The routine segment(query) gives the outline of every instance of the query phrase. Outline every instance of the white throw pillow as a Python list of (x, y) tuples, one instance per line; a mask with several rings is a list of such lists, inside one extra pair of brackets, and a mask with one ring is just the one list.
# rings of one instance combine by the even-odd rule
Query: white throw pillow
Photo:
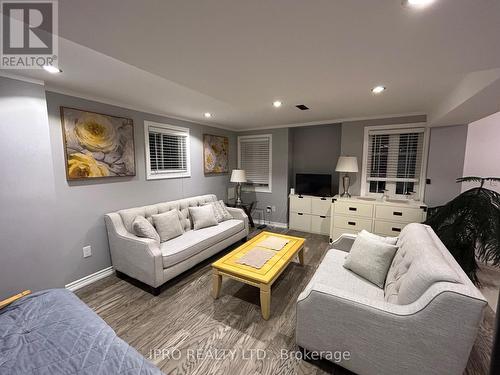
[(204, 205), (206, 206), (193, 207), (189, 207), (189, 212), (193, 222), (193, 226), (194, 230), (196, 230), (211, 226), (218, 225), (214, 210), (213, 205)]
[(133, 229), (135, 234), (139, 237), (148, 238), (153, 239), (159, 243), (160, 241), (160, 237), (158, 233), (153, 226), (145, 217), (141, 216), (136, 216), (132, 224)]
[(378, 240), (392, 245), (396, 245), (397, 241), (398, 241), (398, 237), (386, 237), (377, 235), (367, 231), (363, 229), (360, 233), (361, 234), (366, 235), (374, 239), (378, 239)]
[(167, 212), (155, 215), (152, 215), (154, 225), (160, 237), (160, 241), (164, 242), (181, 235), (184, 233), (179, 217), (179, 212), (176, 208)]
[(218, 223), (228, 220), (233, 219), (233, 216), (230, 214), (222, 200), (217, 201), (205, 203), (204, 205), (212, 205), (214, 210), (215, 216)]
[(349, 254), (346, 258), (344, 265), (345, 268), (350, 270), (360, 276), (382, 288), (383, 288), (386, 277), (393, 259), (398, 247), (375, 239), (370, 236), (363, 233), (359, 233), (356, 238), (352, 246)]

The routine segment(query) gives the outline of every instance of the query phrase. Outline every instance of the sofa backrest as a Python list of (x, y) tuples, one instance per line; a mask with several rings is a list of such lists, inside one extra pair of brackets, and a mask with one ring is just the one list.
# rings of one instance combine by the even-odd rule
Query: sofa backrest
[(189, 213), (189, 207), (194, 207), (202, 205), (208, 202), (212, 202), (217, 201), (217, 197), (212, 194), (208, 195), (198, 196), (172, 201), (160, 203), (144, 206), (125, 209), (118, 211), (125, 227), (130, 233), (133, 233), (132, 225), (136, 216), (142, 216), (151, 221), (151, 216), (169, 211), (173, 209), (179, 209), (180, 214), (181, 223), (185, 232), (192, 228), (191, 219)]
[(408, 225), (402, 230), (397, 243), (399, 248), (394, 258), (388, 273), (384, 290), (385, 294), (385, 300), (391, 303), (403, 305), (413, 303), (429, 289), (433, 284), (445, 282), (449, 283), (464, 284), (470, 283), (466, 275), (440, 240), (429, 226), (421, 224), (414, 223)]

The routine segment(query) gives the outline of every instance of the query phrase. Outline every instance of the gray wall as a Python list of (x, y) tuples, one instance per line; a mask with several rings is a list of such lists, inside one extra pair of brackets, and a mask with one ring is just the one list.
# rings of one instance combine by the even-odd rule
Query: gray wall
[[(289, 138), (289, 128), (274, 129), (258, 131), (241, 132), (236, 135), (272, 134), (272, 193), (256, 192), (246, 192), (242, 193), (242, 199), (244, 202), (257, 201), (256, 209), (265, 211), (266, 206), (275, 206), (277, 211), (267, 215), (265, 219), (273, 222), (284, 223), (288, 223), (288, 207), (289, 171), (291, 168), (289, 162), (289, 149), (290, 145)], [(258, 219), (260, 218), (259, 212), (255, 212), (253, 216)]]
[(431, 179), (431, 184), (426, 185), (425, 198), (425, 202), (432, 207), (443, 205), (460, 194), (461, 186), (455, 182), (456, 178), (461, 177), (463, 171), (465, 151), (467, 139), (467, 125), (452, 126), (431, 128), (427, 173), (427, 177)]
[(334, 170), (341, 151), (341, 144), (342, 128), (341, 124), (331, 124), (324, 125), (290, 128), (290, 137), (293, 146), (292, 159), (292, 167), (291, 185), (294, 186), (295, 182), (295, 174), (300, 173), (332, 174), (332, 193), (338, 192), (338, 173)]
[[(229, 175), (204, 177), (202, 166), (202, 133), (226, 135), (230, 137), (230, 160), (232, 169), (236, 164), (236, 137), (233, 132), (135, 111), (49, 92), (45, 93), (43, 86), (0, 77), (0, 167), (2, 172), (0, 224), (1, 228), (0, 241), (2, 248), (0, 255), (0, 298), (23, 289), (36, 290), (53, 287), (59, 287), (111, 265), (103, 214), (123, 208), (215, 192), (222, 200), (226, 197)], [(65, 106), (132, 118), (134, 122), (137, 176), (130, 178), (117, 178), (88, 182), (66, 182), (59, 106)], [(143, 120), (148, 120), (189, 127), (191, 132), (191, 178), (145, 181), (145, 163)], [(82, 247), (86, 245), (92, 245), (92, 257), (83, 259)]]

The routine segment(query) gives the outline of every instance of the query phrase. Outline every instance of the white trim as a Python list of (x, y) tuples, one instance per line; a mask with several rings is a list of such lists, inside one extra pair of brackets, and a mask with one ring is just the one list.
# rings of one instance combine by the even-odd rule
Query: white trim
[[(191, 140), (189, 128), (160, 123), (146, 120), (144, 123), (144, 133), (146, 173), (146, 180), (156, 180), (163, 179), (182, 178), (191, 177), (191, 169), (190, 146)], [(149, 128), (151, 127), (160, 128), (171, 132), (173, 134), (180, 135), (178, 134), (186, 135), (186, 158), (187, 170), (184, 172), (177, 172), (153, 174), (151, 172), (149, 140)]]
[(253, 219), (254, 223), (255, 224), (259, 225), (264, 224), (268, 226), (274, 227), (287, 229), (288, 228), (288, 224), (287, 223), (275, 222), (269, 222), (265, 220), (257, 219)]
[(243, 185), (242, 188), (243, 191), (258, 192), (268, 193), (272, 193), (272, 176), (273, 178), (272, 169), (272, 159), (273, 154), (272, 143), (272, 134), (257, 134), (253, 135), (237, 136), (237, 164), (239, 169), (241, 169), (240, 150), (240, 143), (241, 139), (261, 138), (265, 137), (269, 138), (269, 182), (268, 187), (251, 186), (247, 186)]
[(49, 85), (46, 85), (46, 91), (60, 94), (109, 105), (144, 113), (145, 114), (166, 117), (170, 119), (183, 121), (195, 125), (201, 125), (231, 131), (235, 131), (235, 129), (224, 126), (217, 123), (208, 122), (201, 119), (199, 120), (195, 120), (173, 115), (166, 112), (152, 112), (151, 110), (144, 107), (130, 105), (125, 103), (112, 100), (96, 96), (84, 94), (74, 91)]
[(390, 133), (395, 129), (405, 129), (418, 130), (424, 128), (423, 151), (419, 186), (419, 190), (417, 193), (417, 197), (419, 201), (424, 201), (425, 189), (426, 184), (427, 166), (429, 147), (430, 128), (427, 123), (422, 122), (418, 123), (397, 124), (389, 125), (366, 126), (364, 129), (363, 148), (361, 181), (361, 196), (374, 195), (381, 195), (379, 194), (369, 194), (367, 187), (367, 172), (368, 142), (370, 131), (389, 130)]
[(34, 84), (39, 84), (37, 85), (45, 86), (45, 82), (42, 80), (37, 79), (23, 76), (6, 72), (4, 71), (0, 71), (0, 76), (3, 77), (11, 79), (17, 80)]
[(75, 291), (86, 286), (95, 282), (101, 279), (109, 276), (113, 274), (114, 270), (112, 266), (106, 268), (89, 275), (65, 285), (65, 288), (71, 291)]

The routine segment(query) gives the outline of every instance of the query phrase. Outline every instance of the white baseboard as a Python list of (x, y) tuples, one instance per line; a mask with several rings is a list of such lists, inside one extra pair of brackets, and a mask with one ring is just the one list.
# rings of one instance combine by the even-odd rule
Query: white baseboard
[(287, 223), (275, 222), (270, 222), (264, 221), (260, 219), (253, 219), (254, 223), (257, 225), (265, 224), (266, 225), (273, 227), (288, 229), (288, 225)]
[(81, 288), (97, 281), (105, 277), (112, 275), (114, 271), (112, 266), (106, 268), (89, 275), (65, 285), (65, 288), (71, 291), (75, 291)]

